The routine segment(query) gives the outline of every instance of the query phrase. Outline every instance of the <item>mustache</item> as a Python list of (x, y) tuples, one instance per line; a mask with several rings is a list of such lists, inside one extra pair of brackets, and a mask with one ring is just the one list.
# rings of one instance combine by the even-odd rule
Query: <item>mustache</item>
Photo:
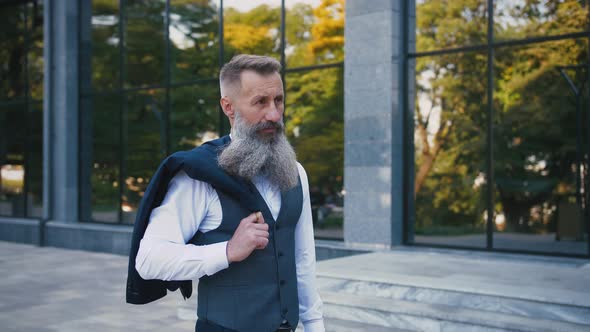
[(284, 131), (284, 124), (282, 120), (277, 122), (273, 122), (269, 121), (256, 124), (251, 127), (251, 130), (255, 132), (256, 131), (267, 129), (276, 129), (280, 131)]

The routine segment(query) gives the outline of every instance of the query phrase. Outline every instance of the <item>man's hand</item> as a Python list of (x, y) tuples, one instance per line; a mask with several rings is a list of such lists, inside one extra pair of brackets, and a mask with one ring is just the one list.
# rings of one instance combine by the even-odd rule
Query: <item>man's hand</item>
[(256, 249), (264, 249), (268, 243), (269, 233), (268, 231), (269, 227), (265, 222), (261, 212), (256, 212), (241, 220), (239, 225), (234, 234), (227, 244), (227, 256), (229, 263), (241, 261), (245, 259)]

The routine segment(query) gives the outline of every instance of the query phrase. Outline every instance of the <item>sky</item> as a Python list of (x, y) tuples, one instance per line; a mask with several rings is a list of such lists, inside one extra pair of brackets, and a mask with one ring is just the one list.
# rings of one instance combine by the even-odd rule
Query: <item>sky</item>
[[(266, 4), (272, 7), (279, 7), (282, 1), (278, 0), (224, 0), (224, 7), (230, 7), (235, 8), (241, 11), (248, 11), (262, 4)], [(285, 4), (287, 8), (289, 8), (298, 3), (304, 3), (309, 4), (315, 7), (321, 3), (321, 0), (285, 0)]]

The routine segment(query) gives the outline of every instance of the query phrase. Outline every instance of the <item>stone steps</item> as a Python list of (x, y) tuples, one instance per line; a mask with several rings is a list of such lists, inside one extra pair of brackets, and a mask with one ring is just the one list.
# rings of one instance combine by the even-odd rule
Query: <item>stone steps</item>
[(324, 304), (324, 316), (328, 319), (336, 319), (411, 331), (590, 331), (590, 276), (587, 271), (590, 261), (578, 259), (468, 252), (447, 250), (434, 251), (410, 248), (376, 252), (321, 261), (317, 267), (317, 281)]
[[(326, 332), (361, 332), (365, 331), (376, 332), (413, 332), (409, 330), (382, 326), (347, 320), (344, 320), (335, 318), (325, 317), (324, 322)], [(304, 332), (302, 324), (299, 324), (298, 329), (297, 327), (296, 332)]]
[(406, 301), (387, 298), (345, 293), (336, 293), (322, 290), (321, 294), (324, 302), (324, 314), (326, 320), (333, 319), (345, 320), (395, 329), (400, 329), (412, 331), (484, 331), (488, 332), (505, 331), (540, 332), (569, 331), (590, 331), (590, 325), (573, 323), (547, 319), (534, 318), (510, 314), (465, 308), (457, 306)]
[(553, 303), (529, 299), (514, 298), (496, 295), (483, 294), (445, 289), (440, 289), (425, 287), (359, 280), (345, 279), (322, 276), (317, 279), (321, 292), (356, 295), (367, 297), (373, 297), (397, 301), (414, 302), (435, 305), (451, 306), (481, 311), (525, 317), (560, 321), (590, 326), (590, 307), (586, 307), (559, 303)]

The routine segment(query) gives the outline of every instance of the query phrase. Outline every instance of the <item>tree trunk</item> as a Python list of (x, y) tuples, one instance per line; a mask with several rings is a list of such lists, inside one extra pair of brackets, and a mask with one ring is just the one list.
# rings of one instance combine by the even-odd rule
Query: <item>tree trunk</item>
[(423, 153), (423, 157), (422, 162), (416, 175), (414, 193), (414, 199), (416, 196), (431, 170), (435, 160), (435, 155), (428, 153)]

